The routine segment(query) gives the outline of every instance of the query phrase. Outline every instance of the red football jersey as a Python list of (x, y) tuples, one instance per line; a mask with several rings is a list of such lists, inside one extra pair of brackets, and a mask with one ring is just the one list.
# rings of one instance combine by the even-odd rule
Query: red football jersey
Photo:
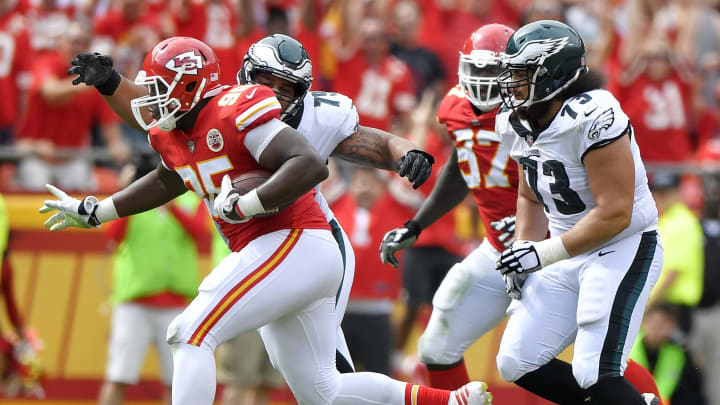
[(22, 73), (28, 73), (31, 68), (32, 56), (28, 54), (30, 50), (30, 39), (26, 28), (28, 23), (19, 12), (12, 11), (0, 16), (0, 94), (4, 95), (0, 101), (0, 128), (5, 128), (15, 126), (18, 115), (18, 106), (20, 102), (20, 90), (18, 84), (18, 79)]
[(362, 53), (358, 52), (355, 56), (345, 61), (338, 63), (338, 71), (343, 73), (344, 79), (335, 80), (333, 90), (353, 99), (359, 115), (361, 125), (372, 127), (389, 131), (394, 115), (401, 113), (408, 113), (415, 107), (415, 96), (411, 73), (406, 64), (393, 56), (389, 55), (377, 66), (370, 66)]
[(690, 116), (688, 112), (690, 107), (691, 89), (689, 83), (682, 79), (679, 74), (675, 73), (661, 81), (653, 81), (643, 73), (631, 83), (624, 86), (615, 82), (611, 89), (622, 106), (623, 110), (629, 118), (644, 162), (683, 162), (690, 158), (692, 148), (690, 130)]
[(518, 167), (510, 157), (511, 145), (500, 143), (497, 135), (494, 131), (496, 110), (478, 116), (460, 86), (457, 86), (450, 90), (441, 103), (438, 110), (438, 120), (446, 125), (457, 150), (459, 167), (468, 187), (472, 193), (477, 205), (489, 241), (499, 251), (504, 250), (504, 246), (498, 239), (500, 233), (491, 228), (490, 223), (514, 214), (516, 210), (518, 181)]
[[(227, 174), (233, 178), (250, 171), (262, 168), (252, 155), (245, 142), (248, 133), (262, 125), (278, 119), (281, 108), (272, 90), (268, 86), (228, 86), (202, 109), (191, 132), (187, 134), (177, 129), (166, 133), (156, 128), (151, 129), (149, 135), (150, 144), (160, 155), (165, 166), (182, 177), (187, 187), (205, 199), (211, 208), (214, 197), (220, 190), (221, 178)], [(330, 229), (323, 213), (314, 199), (314, 190), (299, 198), (289, 207), (272, 216), (256, 217), (243, 224), (229, 224), (218, 218), (214, 219), (229, 242), (231, 251), (238, 251), (258, 236), (282, 229)]]

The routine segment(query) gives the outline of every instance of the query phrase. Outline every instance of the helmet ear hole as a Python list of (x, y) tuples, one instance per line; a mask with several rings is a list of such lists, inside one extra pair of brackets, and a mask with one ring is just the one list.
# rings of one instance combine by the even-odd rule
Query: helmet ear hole
[(191, 92), (195, 89), (197, 82), (195, 81), (188, 83), (185, 88), (186, 92)]

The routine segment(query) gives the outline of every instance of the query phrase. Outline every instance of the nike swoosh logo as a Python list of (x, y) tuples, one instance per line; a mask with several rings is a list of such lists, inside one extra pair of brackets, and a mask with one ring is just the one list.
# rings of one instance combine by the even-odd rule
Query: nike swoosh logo
[(255, 87), (251, 93), (245, 95), (247, 96), (244, 96), (248, 99), (252, 99), (254, 97), (256, 90), (257, 92), (257, 87)]
[(597, 105), (596, 107), (589, 111), (585, 111), (584, 114), (585, 117), (587, 117), (597, 110), (598, 109)]
[(598, 256), (602, 256), (615, 252), (614, 250), (612, 251), (605, 251), (607, 252), (600, 251), (598, 254)]

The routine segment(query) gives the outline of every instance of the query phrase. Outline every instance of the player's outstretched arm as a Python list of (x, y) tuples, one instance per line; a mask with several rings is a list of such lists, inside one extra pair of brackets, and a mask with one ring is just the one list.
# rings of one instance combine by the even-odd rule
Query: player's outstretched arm
[(169, 201), (187, 190), (181, 178), (176, 174), (166, 169), (160, 165), (156, 170), (136, 181), (126, 188), (101, 201), (93, 196), (87, 196), (80, 200), (70, 196), (61, 190), (51, 185), (46, 185), (47, 190), (57, 199), (53, 200), (45, 200), (43, 206), (38, 210), (42, 213), (49, 213), (57, 210), (44, 224), (51, 231), (56, 231), (71, 227), (84, 228), (97, 227), (102, 223), (149, 210), (157, 207)]
[(328, 169), (324, 162), (317, 154), (314, 148), (309, 144), (304, 136), (292, 128), (286, 127), (277, 134), (260, 155), (258, 161), (260, 165), (274, 173), (268, 180), (257, 188), (257, 195), (264, 207), (275, 207), (287, 205), (309, 191), (328, 176)]
[[(75, 86), (82, 83), (96, 87), (111, 107), (126, 123), (142, 132), (143, 130), (137, 123), (132, 113), (130, 101), (135, 98), (149, 94), (145, 87), (136, 85), (130, 80), (119, 74), (113, 67), (112, 57), (96, 53), (80, 53), (72, 60), (68, 75), (78, 75), (72, 82)], [(147, 123), (151, 121), (151, 112), (146, 108), (142, 111)]]
[(460, 171), (458, 164), (457, 152), (454, 149), (449, 159), (443, 168), (433, 189), (428, 197), (423, 203), (413, 219), (423, 229), (429, 226), (456, 206), (462, 202), (467, 195), (469, 191)]
[(388, 263), (397, 268), (398, 262), (395, 252), (408, 248), (414, 244), (423, 229), (427, 227), (462, 201), (468, 193), (468, 189), (459, 169), (456, 151), (453, 151), (450, 158), (444, 167), (429, 197), (425, 200), (413, 219), (406, 222), (403, 227), (396, 228), (386, 233), (380, 245), (380, 257), (383, 264)]
[(178, 174), (165, 168), (161, 163), (157, 168), (141, 178), (135, 181), (127, 187), (111, 196), (119, 217), (123, 217), (132, 215), (158, 207), (185, 193), (187, 189), (183, 180)]
[(417, 188), (429, 178), (434, 160), (432, 156), (418, 149), (416, 145), (403, 138), (375, 128), (359, 126), (357, 131), (338, 145), (331, 155), (359, 165), (387, 170), (396, 172), (403, 177), (407, 176), (409, 181)]

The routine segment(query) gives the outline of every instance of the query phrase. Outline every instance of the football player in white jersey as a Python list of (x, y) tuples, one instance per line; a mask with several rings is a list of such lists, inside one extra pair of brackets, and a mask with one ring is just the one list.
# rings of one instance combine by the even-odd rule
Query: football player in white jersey
[[(648, 188), (646, 174), (629, 120), (614, 97), (593, 81), (584, 62), (584, 44), (575, 29), (556, 21), (545, 20), (527, 24), (516, 31), (508, 42), (503, 62), (505, 69), (497, 78), (504, 104), (496, 119), (496, 131), (504, 141), (512, 142), (511, 156), (522, 166), (525, 175), (520, 177), (517, 207), (516, 242), (497, 260), (497, 269), (515, 284), (521, 299), (513, 301), (508, 309), (509, 318), (497, 357), (497, 364), (502, 377), (558, 403), (645, 404), (644, 398), (623, 377), (629, 352), (636, 335), (649, 294), (659, 275), (662, 263), (662, 248), (657, 233), (657, 210)], [(572, 342), (574, 346), (572, 365), (553, 359)]]
[[(282, 119), (303, 134), (321, 158), (326, 160), (332, 156), (358, 164), (397, 172), (401, 176), (406, 176), (416, 189), (429, 178), (434, 160), (432, 156), (416, 148), (414, 144), (402, 138), (380, 130), (359, 125), (358, 113), (351, 99), (339, 93), (316, 91), (309, 91), (312, 81), (312, 63), (301, 43), (293, 38), (282, 34), (273, 34), (253, 44), (247, 52), (237, 78), (239, 84), (262, 84), (272, 88), (283, 107)], [(354, 253), (347, 236), (335, 218), (317, 185), (316, 199), (332, 228), (343, 255), (345, 267), (344, 278), (338, 296), (337, 308), (341, 315), (345, 312), (354, 275), (355, 265)], [(338, 369), (343, 372), (353, 371), (353, 366), (342, 333), (339, 328)], [(338, 322), (343, 321), (340, 315)]]

